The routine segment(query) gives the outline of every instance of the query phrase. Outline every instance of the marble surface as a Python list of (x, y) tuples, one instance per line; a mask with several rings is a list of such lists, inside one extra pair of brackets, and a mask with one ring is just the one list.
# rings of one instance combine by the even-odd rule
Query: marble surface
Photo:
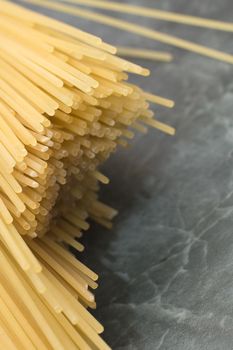
[[(87, 253), (82, 258), (101, 275), (100, 286), (97, 292), (98, 309), (95, 313), (105, 326), (104, 337), (115, 350), (233, 350), (233, 91), (232, 66), (167, 46), (133, 35), (58, 14), (53, 15), (99, 35), (110, 42), (148, 48), (167, 49), (175, 55), (175, 61), (171, 64), (139, 62), (150, 67), (152, 73), (149, 79), (135, 78), (131, 79), (150, 91), (174, 99), (176, 103), (175, 110), (157, 109), (158, 118), (169, 123), (177, 128), (177, 135), (172, 138), (152, 129), (146, 136), (138, 135), (130, 149), (120, 151), (105, 166), (105, 173), (111, 177), (111, 185), (103, 189), (102, 198), (121, 211), (111, 232), (95, 226), (86, 238)], [(219, 19), (233, 21), (233, 0), (166, 0), (160, 1), (142, 0), (130, 2)], [(195, 28), (151, 20), (131, 17), (133, 21), (219, 49), (233, 53), (233, 34)]]

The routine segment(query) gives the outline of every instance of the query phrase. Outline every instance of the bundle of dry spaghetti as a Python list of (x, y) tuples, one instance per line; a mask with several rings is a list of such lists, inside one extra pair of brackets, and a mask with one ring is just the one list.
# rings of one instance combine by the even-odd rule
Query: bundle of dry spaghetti
[(119, 146), (127, 146), (128, 142), (134, 135), (134, 130), (145, 132), (148, 125), (174, 135), (174, 129), (154, 119), (149, 106), (149, 101), (169, 107), (173, 105), (172, 101), (152, 95), (127, 82), (129, 72), (146, 76), (149, 72), (145, 69), (115, 56), (115, 48), (105, 43), (99, 38), (68, 25), (25, 9), (6, 1), (0, 1), (0, 210), (0, 338), (1, 350), (37, 350), (110, 349), (99, 335), (104, 329), (86, 309), (95, 307), (95, 301), (91, 289), (96, 289), (98, 276), (70, 253), (69, 246), (80, 252), (84, 249), (77, 239), (89, 228), (88, 217), (107, 227), (111, 227), (111, 221), (117, 212), (101, 202), (98, 197), (99, 182), (108, 183), (108, 179), (97, 169)]

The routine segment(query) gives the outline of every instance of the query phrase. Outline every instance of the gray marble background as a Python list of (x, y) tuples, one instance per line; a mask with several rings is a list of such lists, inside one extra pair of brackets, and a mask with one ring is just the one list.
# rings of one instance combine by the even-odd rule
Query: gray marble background
[[(170, 64), (136, 61), (151, 68), (151, 77), (147, 79), (133, 77), (133, 81), (150, 91), (176, 100), (175, 110), (157, 109), (158, 118), (176, 127), (178, 133), (172, 138), (152, 129), (147, 136), (138, 135), (130, 149), (118, 152), (105, 166), (105, 173), (111, 177), (111, 185), (103, 189), (103, 198), (120, 211), (113, 231), (109, 232), (99, 227), (93, 228), (86, 239), (87, 252), (82, 258), (100, 274), (100, 286), (97, 292), (98, 309), (95, 313), (105, 326), (104, 337), (115, 350), (233, 350), (233, 78), (232, 66), (177, 49), (131, 34), (49, 11), (48, 13), (101, 36), (110, 43), (139, 47), (168, 50), (175, 55), (175, 61)], [(233, 34), (134, 17), (118, 15), (123, 18), (221, 50), (233, 53)], [(229, 21), (233, 21), (233, 0), (148, 0), (132, 1), (128, 2)]]

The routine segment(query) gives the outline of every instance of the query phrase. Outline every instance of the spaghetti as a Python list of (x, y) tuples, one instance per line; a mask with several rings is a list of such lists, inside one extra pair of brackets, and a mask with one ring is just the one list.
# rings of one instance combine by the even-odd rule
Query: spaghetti
[(210, 19), (186, 15), (180, 13), (176, 13), (147, 7), (120, 3), (112, 1), (100, 0), (57, 0), (63, 2), (78, 4), (85, 6), (118, 12), (145, 17), (152, 18), (160, 20), (167, 21), (194, 26), (224, 31), (233, 32), (233, 23), (224, 22)]
[[(68, 6), (64, 4), (59, 2), (55, 2), (44, 0), (22, 0), (23, 2), (28, 3), (35, 4), (49, 9), (53, 9), (60, 12), (79, 17), (83, 18), (102, 24), (116, 28), (136, 34), (157, 41), (176, 47), (221, 61), (233, 64), (233, 55), (209, 48), (189, 41), (145, 27), (135, 24), (134, 23), (99, 13), (83, 9), (76, 6)], [(229, 30), (232, 31), (232, 24), (225, 24), (229, 26)], [(203, 19), (204, 23), (209, 23), (208, 20)], [(117, 7), (119, 11), (121, 7)]]
[(99, 171), (99, 166), (117, 149), (118, 145), (125, 146), (134, 135), (134, 130), (146, 131), (148, 125), (173, 135), (174, 129), (154, 119), (149, 106), (149, 101), (168, 107), (173, 107), (173, 101), (154, 96), (127, 82), (129, 72), (145, 76), (149, 74), (148, 70), (114, 55), (116, 49), (95, 36), (50, 18), (5, 1), (0, 0), (0, 150), (2, 156), (0, 160), (0, 263), (3, 267), (0, 271), (0, 342), (5, 349), (24, 350), (110, 349), (100, 336), (104, 327), (86, 310), (96, 306), (92, 289), (97, 288), (98, 276), (70, 253), (68, 246), (80, 252), (85, 248), (77, 241), (89, 227), (88, 218), (109, 228), (117, 212), (99, 200), (98, 193), (100, 183), (107, 184), (110, 180)]

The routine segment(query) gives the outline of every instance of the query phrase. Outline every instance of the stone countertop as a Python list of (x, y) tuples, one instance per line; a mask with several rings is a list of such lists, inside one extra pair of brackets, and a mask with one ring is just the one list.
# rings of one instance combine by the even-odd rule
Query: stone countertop
[[(96, 226), (86, 237), (87, 253), (82, 258), (100, 274), (100, 286), (97, 292), (98, 309), (95, 313), (105, 326), (104, 337), (115, 350), (233, 350), (233, 78), (233, 66), (177, 49), (128, 33), (63, 15), (52, 13), (57, 17), (101, 36), (110, 43), (162, 50), (168, 50), (176, 56), (171, 64), (135, 60), (151, 69), (151, 77), (147, 79), (135, 77), (131, 79), (147, 90), (175, 100), (177, 106), (172, 110), (157, 108), (157, 118), (177, 127), (176, 137), (170, 137), (152, 129), (147, 135), (138, 135), (129, 150), (120, 150), (105, 166), (105, 172), (111, 179), (111, 184), (103, 190), (102, 198), (120, 211), (112, 233)], [(118, 15), (123, 18), (221, 50), (233, 53), (233, 34), (134, 17)], [(193, 0), (188, 2), (183, 0), (127, 1), (158, 8), (229, 21), (233, 21), (233, 0)]]

